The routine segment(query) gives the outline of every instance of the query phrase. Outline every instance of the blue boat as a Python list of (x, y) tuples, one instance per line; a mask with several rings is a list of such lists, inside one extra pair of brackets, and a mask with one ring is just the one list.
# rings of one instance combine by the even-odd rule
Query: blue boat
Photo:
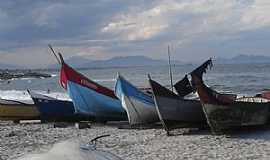
[(115, 88), (115, 92), (116, 96), (121, 100), (122, 106), (126, 111), (128, 116), (129, 123), (130, 125), (147, 124), (156, 122), (160, 121), (158, 115), (155, 105), (154, 101), (151, 95), (145, 93), (131, 84), (131, 83), (118, 74), (117, 82), (116, 83)]
[(33, 92), (34, 91), (28, 91), (28, 92), (33, 100), (39, 111), (41, 120), (50, 121), (71, 121), (78, 120), (83, 118), (83, 116), (77, 115), (75, 113), (74, 106), (72, 102), (72, 101), (65, 100), (61, 100), (51, 97)]
[(60, 83), (64, 89), (66, 89), (69, 95), (72, 100), (74, 105), (75, 113), (83, 114), (84, 115), (94, 117), (98, 121), (112, 121), (127, 120), (127, 115), (119, 100), (111, 89), (105, 87), (89, 79), (80, 73), (76, 71), (71, 67), (65, 63), (61, 54), (59, 54), (60, 59), (62, 67), (60, 73)]

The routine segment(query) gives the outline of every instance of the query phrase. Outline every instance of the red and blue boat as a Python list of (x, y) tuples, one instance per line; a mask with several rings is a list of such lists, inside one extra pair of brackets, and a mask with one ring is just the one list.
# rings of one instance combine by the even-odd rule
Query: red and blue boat
[(72, 100), (74, 105), (75, 113), (83, 114), (84, 115), (94, 117), (98, 121), (112, 121), (127, 120), (127, 116), (126, 112), (122, 106), (120, 100), (115, 96), (114, 91), (99, 84), (89, 79), (85, 76), (75, 70), (67, 64), (65, 63), (61, 54), (59, 55), (61, 61), (60, 82), (61, 86), (66, 89), (69, 95)]

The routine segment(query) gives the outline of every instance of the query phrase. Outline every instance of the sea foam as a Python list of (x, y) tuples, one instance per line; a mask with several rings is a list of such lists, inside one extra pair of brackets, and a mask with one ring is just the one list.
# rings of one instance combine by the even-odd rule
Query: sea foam
[[(6, 91), (1, 90), (0, 93), (0, 98), (5, 99), (12, 100), (16, 100), (30, 103), (33, 102), (30, 96), (26, 90), (4, 90)], [(66, 93), (54, 92), (49, 92), (49, 93), (46, 91), (36, 91), (34, 92), (38, 93), (51, 97), (58, 99), (65, 100), (71, 100)]]

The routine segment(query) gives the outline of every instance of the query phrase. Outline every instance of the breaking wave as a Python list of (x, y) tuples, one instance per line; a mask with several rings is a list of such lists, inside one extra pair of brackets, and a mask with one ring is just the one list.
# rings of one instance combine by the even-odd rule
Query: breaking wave
[[(23, 101), (24, 102), (33, 103), (33, 102), (30, 96), (26, 90), (1, 90), (0, 93), (0, 98), (4, 99), (15, 100)], [(36, 91), (34, 92), (40, 93), (47, 96), (63, 100), (72, 100), (69, 97), (66, 93), (55, 92), (51, 92), (49, 93), (45, 91)]]

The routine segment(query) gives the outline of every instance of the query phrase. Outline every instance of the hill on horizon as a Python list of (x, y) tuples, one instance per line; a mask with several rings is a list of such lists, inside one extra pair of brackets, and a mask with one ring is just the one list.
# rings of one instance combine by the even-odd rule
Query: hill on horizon
[[(144, 66), (153, 66), (168, 65), (168, 60), (157, 59), (153, 59), (146, 56), (119, 56), (115, 57), (105, 60), (93, 60), (83, 57), (78, 56), (74, 56), (67, 59), (65, 59), (65, 62), (75, 68), (97, 68), (118, 67), (123, 67)], [(220, 57), (213, 59), (216, 64), (263, 64), (270, 63), (270, 56), (256, 55), (246, 55), (240, 54), (242, 55), (238, 55), (231, 58), (220, 58)], [(0, 63), (0, 70), (11, 69), (11, 70), (20, 69), (32, 69), (27, 66), (23, 66), (12, 64), (4, 63)], [(171, 63), (172, 65), (195, 64), (200, 64), (200, 62), (183, 62), (175, 60), (172, 60)], [(59, 69), (59, 64), (54, 63), (56, 64), (51, 64), (49, 65), (45, 68), (31, 68), (34, 69)]]
[[(146, 56), (120, 56), (114, 57), (110, 59), (106, 60), (92, 60), (82, 57), (81, 57), (75, 56), (77, 57), (72, 57), (64, 61), (68, 64), (75, 68), (94, 68), (113, 67), (122, 67), (141, 66), (153, 66), (164, 65), (168, 65), (168, 61), (166, 60), (158, 60), (150, 58)], [(178, 61), (171, 61), (171, 64), (175, 65), (179, 64), (183, 64), (182, 62)], [(54, 65), (49, 65), (48, 68), (55, 68), (59, 65), (56, 64), (52, 64)]]
[(219, 58), (215, 59), (215, 63), (220, 64), (257, 64), (270, 63), (270, 58), (269, 56), (257, 55), (245, 55), (241, 54), (231, 58)]

